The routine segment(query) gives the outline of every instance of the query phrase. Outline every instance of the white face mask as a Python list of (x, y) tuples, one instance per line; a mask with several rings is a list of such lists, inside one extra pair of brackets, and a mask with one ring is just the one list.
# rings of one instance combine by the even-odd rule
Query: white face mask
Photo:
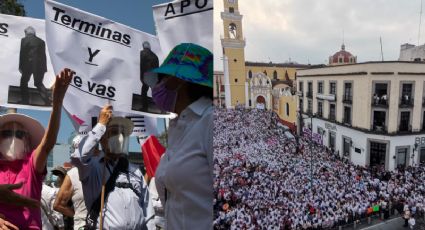
[(5, 159), (10, 161), (19, 160), (24, 158), (26, 154), (25, 149), (25, 142), (21, 139), (13, 137), (5, 139), (0, 143), (0, 151), (2, 155)]
[(115, 136), (109, 137), (108, 142), (108, 146), (111, 153), (120, 154), (118, 153), (128, 154), (129, 145), (129, 141), (128, 137), (125, 137), (121, 134)]

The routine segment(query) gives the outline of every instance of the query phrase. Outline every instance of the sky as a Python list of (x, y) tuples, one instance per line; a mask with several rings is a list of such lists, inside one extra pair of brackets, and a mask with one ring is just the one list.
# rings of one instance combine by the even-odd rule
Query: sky
[[(242, 31), (246, 40), (245, 55), (246, 61), (268, 62), (281, 63), (289, 61), (305, 64), (328, 64), (328, 57), (340, 50), (344, 39), (346, 50), (357, 56), (357, 62), (376, 61), (381, 60), (380, 36), (382, 40), (382, 48), (385, 61), (397, 60), (399, 56), (400, 45), (405, 43), (418, 44), (418, 40), (421, 5), (421, 0), (348, 0), (342, 1), (324, 0), (242, 0), (239, 3), (239, 10), (243, 17), (242, 21), (243, 25)], [(223, 34), (223, 26), (220, 14), (223, 10), (223, 0), (215, 0), (214, 5), (214, 38), (215, 70), (222, 70), (222, 62), (220, 58), (222, 54), (220, 38)], [(425, 44), (425, 18), (423, 14), (422, 19), (419, 44)]]
[[(166, 0), (145, 0), (141, 1), (127, 0), (89, 0), (58, 0), (56, 1), (109, 19), (126, 25), (139, 30), (155, 35), (156, 33), (153, 19), (152, 6), (170, 1)], [(27, 18), (28, 17), (44, 19), (44, 0), (19, 0), (24, 6)], [(58, 143), (68, 143), (68, 139), (70, 135), (74, 130), (70, 120), (68, 118), (64, 111), (62, 111), (61, 125), (58, 137)], [(23, 113), (33, 117), (42, 123), (43, 127), (47, 127), (50, 112), (30, 110), (18, 109), (18, 113)], [(130, 151), (140, 151), (140, 145), (137, 144), (135, 138), (131, 138)], [(163, 122), (159, 122), (159, 124), (163, 124)]]

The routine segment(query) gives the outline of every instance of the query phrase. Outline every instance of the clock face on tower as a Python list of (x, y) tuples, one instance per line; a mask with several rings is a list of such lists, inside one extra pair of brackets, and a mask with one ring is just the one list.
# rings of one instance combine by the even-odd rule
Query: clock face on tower
[(229, 0), (227, 1), (231, 4), (234, 4), (235, 2), (235, 0)]

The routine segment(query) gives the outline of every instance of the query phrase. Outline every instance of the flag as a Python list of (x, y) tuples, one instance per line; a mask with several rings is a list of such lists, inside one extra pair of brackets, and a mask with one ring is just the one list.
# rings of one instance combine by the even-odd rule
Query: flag
[(159, 142), (156, 137), (151, 135), (146, 140), (142, 146), (142, 152), (146, 171), (149, 177), (154, 177), (157, 166), (158, 167), (161, 156), (165, 153), (165, 149)]

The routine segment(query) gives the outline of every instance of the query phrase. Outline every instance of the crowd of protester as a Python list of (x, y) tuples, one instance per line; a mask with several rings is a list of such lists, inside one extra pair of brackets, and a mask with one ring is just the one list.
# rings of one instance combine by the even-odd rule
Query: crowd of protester
[(278, 118), (276, 114), (267, 110), (237, 108), (233, 109), (215, 108), (214, 121), (214, 219), (214, 229), (327, 229), (354, 222), (371, 215), (379, 213), (388, 218), (390, 209), (395, 209), (408, 220), (418, 215), (423, 215), (425, 204), (425, 170), (421, 167), (410, 167), (389, 172), (381, 168), (367, 168), (353, 165), (324, 146), (314, 144), (310, 153), (310, 141), (302, 137), (290, 140), (284, 133), (284, 129), (278, 125)]

